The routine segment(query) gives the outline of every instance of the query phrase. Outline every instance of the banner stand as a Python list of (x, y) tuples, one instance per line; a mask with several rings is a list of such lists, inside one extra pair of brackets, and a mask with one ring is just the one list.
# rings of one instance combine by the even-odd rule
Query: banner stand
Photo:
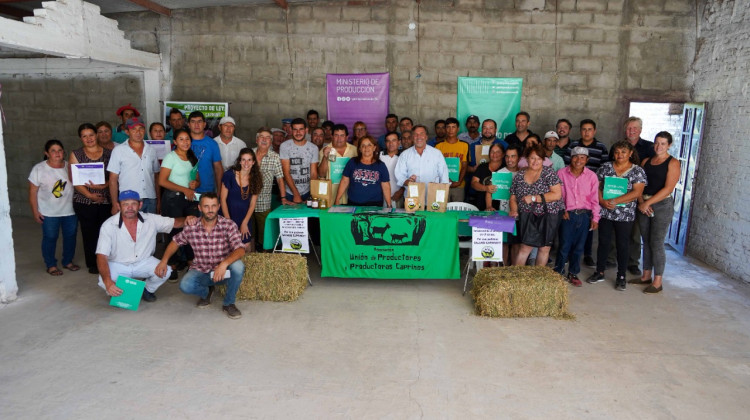
[[(311, 248), (316, 257), (318, 264), (322, 267), (321, 260), (313, 243), (311, 238), (308, 235), (308, 240)], [(281, 231), (278, 236), (276, 241), (275, 241), (272, 253), (281, 252), (285, 252), (278, 249), (277, 248), (281, 240)], [(313, 286), (310, 275), (308, 269), (307, 278), (308, 282), (310, 286)], [(296, 252), (299, 256), (303, 256), (301, 251)]]

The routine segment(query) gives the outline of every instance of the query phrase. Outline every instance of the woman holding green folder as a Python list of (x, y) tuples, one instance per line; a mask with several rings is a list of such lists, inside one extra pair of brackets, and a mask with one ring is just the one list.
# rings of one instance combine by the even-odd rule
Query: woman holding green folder
[(647, 181), (645, 173), (642, 168), (638, 166), (639, 160), (637, 153), (632, 145), (627, 141), (619, 141), (613, 145), (614, 162), (604, 162), (596, 173), (600, 183), (599, 192), (600, 214), (597, 256), (597, 266), (595, 272), (587, 279), (587, 283), (594, 284), (604, 280), (604, 271), (613, 233), (615, 237), (617, 260), (617, 274), (615, 284), (617, 290), (624, 291), (626, 287), (625, 275), (629, 256), (629, 239), (635, 219), (637, 200), (641, 196)]

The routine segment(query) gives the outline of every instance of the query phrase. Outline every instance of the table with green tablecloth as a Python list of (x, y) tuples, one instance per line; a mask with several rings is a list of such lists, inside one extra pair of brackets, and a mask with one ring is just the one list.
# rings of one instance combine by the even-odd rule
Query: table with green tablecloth
[[(299, 204), (295, 205), (283, 205), (278, 207), (269, 213), (265, 222), (263, 246), (264, 249), (269, 250), (273, 249), (279, 235), (279, 219), (284, 218), (300, 218), (307, 217), (318, 218), (321, 210), (309, 208), (304, 204)], [(326, 210), (321, 211), (325, 212)]]

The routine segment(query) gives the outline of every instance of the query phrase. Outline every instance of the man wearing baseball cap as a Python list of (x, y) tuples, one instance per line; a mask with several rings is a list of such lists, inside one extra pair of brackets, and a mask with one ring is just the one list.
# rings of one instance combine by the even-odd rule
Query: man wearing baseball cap
[(565, 167), (564, 159), (554, 152), (554, 151), (558, 143), (559, 137), (556, 131), (551, 130), (546, 133), (543, 140), (543, 144), (545, 151), (546, 155), (552, 162), (552, 166), (555, 171), (557, 171)]
[(479, 132), (480, 120), (478, 116), (474, 115), (471, 115), (466, 118), (465, 125), (467, 131), (462, 133), (458, 135), (458, 139), (463, 141), (469, 144), (470, 146), (477, 142), (481, 140), (481, 133)]
[(112, 139), (115, 143), (120, 144), (124, 143), (128, 138), (126, 126), (127, 121), (132, 118), (141, 116), (138, 110), (130, 104), (128, 104), (121, 107), (116, 111), (116, 115), (121, 119), (121, 123), (116, 128), (113, 134)]
[(157, 299), (155, 292), (171, 275), (171, 267), (161, 276), (155, 273), (159, 260), (152, 256), (155, 250), (157, 233), (168, 233), (173, 229), (196, 223), (198, 219), (193, 216), (176, 219), (140, 212), (142, 205), (138, 192), (131, 190), (123, 190), (118, 196), (120, 211), (108, 219), (102, 224), (96, 249), (97, 267), (100, 273), (98, 285), (110, 296), (119, 296), (123, 291), (115, 285), (119, 275), (145, 280), (146, 284), (141, 298), (149, 303)]
[(159, 195), (158, 179), (160, 167), (155, 150), (151, 146), (144, 142), (145, 132), (145, 125), (140, 118), (134, 117), (126, 121), (127, 141), (113, 149), (107, 169), (110, 174), (109, 182), (110, 194), (113, 199), (112, 207), (112, 215), (120, 211), (118, 200), (114, 199), (122, 191), (131, 190), (137, 192), (143, 201), (142, 211), (149, 213), (157, 213), (158, 206), (160, 200)]
[(219, 120), (220, 135), (214, 138), (219, 148), (222, 161), (222, 166), (225, 171), (229, 169), (234, 163), (239, 154), (240, 150), (247, 147), (246, 143), (240, 139), (234, 136), (236, 122), (231, 116), (225, 116)]
[(568, 270), (567, 279), (574, 286), (580, 287), (582, 283), (578, 276), (585, 243), (589, 232), (597, 229), (600, 216), (600, 209), (598, 199), (599, 183), (596, 174), (586, 167), (589, 156), (589, 150), (585, 147), (578, 147), (571, 149), (571, 163), (557, 172), (562, 184), (562, 197), (564, 201), (566, 210), (563, 214), (559, 232), (560, 244), (555, 261), (554, 271), (563, 274), (565, 264), (568, 263)]

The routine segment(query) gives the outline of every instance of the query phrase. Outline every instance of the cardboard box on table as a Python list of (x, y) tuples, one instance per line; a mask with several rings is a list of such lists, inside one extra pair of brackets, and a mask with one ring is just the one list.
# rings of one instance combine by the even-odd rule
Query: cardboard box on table
[(311, 196), (314, 198), (323, 199), (327, 200), (328, 207), (332, 207), (335, 199), (333, 185), (330, 180), (319, 180), (312, 180), (310, 185), (311, 189)]
[(406, 188), (404, 199), (404, 207), (407, 213), (411, 213), (422, 210), (424, 210), (425, 187), (423, 183), (414, 182), (409, 184)]
[(436, 212), (445, 212), (447, 208), (447, 204), (449, 197), (449, 192), (450, 184), (434, 183), (429, 183), (427, 191), (427, 211)]

